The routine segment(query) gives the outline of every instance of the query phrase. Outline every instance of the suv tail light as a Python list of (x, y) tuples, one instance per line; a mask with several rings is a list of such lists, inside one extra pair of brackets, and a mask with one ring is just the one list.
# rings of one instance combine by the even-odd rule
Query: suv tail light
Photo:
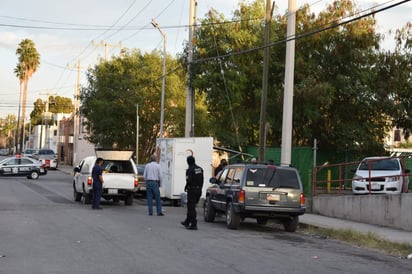
[(134, 180), (134, 187), (137, 188), (139, 186), (139, 182), (138, 177), (135, 177)]
[(238, 201), (240, 203), (244, 203), (245, 201), (245, 192), (242, 188), (239, 192)]
[(89, 176), (87, 180), (87, 184), (88, 186), (92, 186), (92, 180), (93, 182), (92, 177)]
[(300, 202), (301, 206), (304, 206), (305, 204), (305, 197), (304, 193), (301, 193), (300, 196)]

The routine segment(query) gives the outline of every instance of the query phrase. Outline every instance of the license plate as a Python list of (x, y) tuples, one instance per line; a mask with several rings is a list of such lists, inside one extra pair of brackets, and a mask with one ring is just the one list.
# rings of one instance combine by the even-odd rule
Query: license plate
[(116, 189), (108, 189), (108, 194), (118, 194), (118, 190)]
[(280, 195), (278, 194), (267, 194), (267, 201), (272, 202), (278, 202), (280, 199)]
[(44, 172), (44, 168), (40, 168), (40, 172), (43, 173)]
[(371, 185), (371, 189), (374, 190), (380, 190), (380, 184), (376, 183), (372, 183)]

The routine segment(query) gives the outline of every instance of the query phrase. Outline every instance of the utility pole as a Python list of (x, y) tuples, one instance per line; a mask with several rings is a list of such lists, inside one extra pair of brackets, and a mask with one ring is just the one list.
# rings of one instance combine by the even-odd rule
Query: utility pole
[(264, 41), (265, 49), (264, 47), (263, 71), (262, 88), (261, 103), (260, 118), (259, 141), (259, 161), (263, 163), (265, 158), (266, 138), (266, 120), (267, 100), (268, 80), (270, 57), (270, 53), (268, 45), (270, 40), (270, 28), (272, 13), (271, 4), (271, 0), (267, 0), (266, 3), (265, 29)]
[(157, 22), (153, 19), (152, 18), (151, 24), (157, 29), (158, 29), (163, 39), (163, 56), (162, 75), (162, 83), (161, 102), (161, 107), (160, 126), (160, 132), (159, 137), (163, 139), (163, 135), (164, 115), (164, 110), (165, 90), (166, 70), (166, 35), (161, 29)]
[(105, 61), (108, 61), (108, 51), (109, 47), (116, 48), (121, 48), (122, 46), (121, 42), (120, 42), (117, 44), (110, 44), (106, 42), (100, 41), (102, 42), (96, 43), (93, 39), (92, 41), (92, 45), (95, 46), (104, 46), (105, 48)]
[(74, 108), (75, 108), (73, 117), (74, 121), (73, 136), (73, 157), (72, 162), (74, 167), (76, 164), (78, 139), (79, 137), (79, 123), (80, 113), (79, 108), (80, 102), (79, 104), (80, 94), (80, 71), (81, 67), (80, 64), (80, 60), (79, 58), (77, 65), (75, 65), (71, 67), (68, 65), (66, 65), (70, 68), (77, 68), (77, 72), (78, 72), (77, 76), (77, 80), (75, 92), (74, 97)]
[(192, 77), (191, 68), (193, 60), (193, 43), (194, 37), (197, 8), (197, 0), (190, 0), (189, 24), (189, 31), (188, 60), (188, 64), (187, 68), (188, 74), (187, 86), (186, 105), (185, 133), (185, 137), (194, 137), (194, 119), (195, 99), (194, 90), (192, 89), (191, 78)]
[(41, 134), (40, 139), (40, 143), (39, 148), (43, 148), (43, 139), (42, 135), (43, 129), (43, 124), (44, 122), (46, 127), (45, 134), (45, 144), (47, 144), (47, 147), (45, 148), (51, 148), (49, 147), (50, 143), (50, 132), (49, 123), (52, 119), (52, 114), (49, 110), (49, 106), (50, 102), (49, 101), (49, 97), (53, 95), (57, 97), (57, 93), (52, 94), (48, 91), (47, 93), (39, 93), (40, 95), (44, 95), (48, 96), (46, 98), (45, 110), (42, 114)]
[(292, 132), (292, 125), (293, 121), (292, 117), (293, 113), (293, 94), (294, 76), (295, 34), (296, 10), (296, 0), (289, 0), (288, 5), (287, 33), (286, 51), (285, 74), (284, 100), (283, 105), (282, 135), (281, 156), (281, 165), (288, 166), (291, 164)]
[(138, 104), (136, 104), (136, 164), (140, 163), (139, 162), (138, 148), (139, 146), (139, 117), (138, 108)]

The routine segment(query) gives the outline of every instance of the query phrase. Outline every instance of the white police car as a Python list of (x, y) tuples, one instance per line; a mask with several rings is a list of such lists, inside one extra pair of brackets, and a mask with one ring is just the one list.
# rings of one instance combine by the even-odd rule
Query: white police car
[(45, 166), (39, 161), (35, 159), (27, 157), (23, 157), (20, 155), (15, 155), (17, 156), (10, 157), (0, 161), (0, 176), (25, 176), (30, 179), (38, 179), (40, 175), (44, 175), (47, 174), (47, 170)]

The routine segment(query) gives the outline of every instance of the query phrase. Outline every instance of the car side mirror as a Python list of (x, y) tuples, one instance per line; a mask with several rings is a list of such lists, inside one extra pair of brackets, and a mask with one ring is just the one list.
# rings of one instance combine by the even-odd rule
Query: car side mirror
[(75, 167), (74, 170), (75, 173), (80, 172), (80, 168), (79, 167)]
[(217, 178), (213, 177), (212, 176), (209, 180), (210, 183), (213, 184), (217, 184), (218, 183)]

